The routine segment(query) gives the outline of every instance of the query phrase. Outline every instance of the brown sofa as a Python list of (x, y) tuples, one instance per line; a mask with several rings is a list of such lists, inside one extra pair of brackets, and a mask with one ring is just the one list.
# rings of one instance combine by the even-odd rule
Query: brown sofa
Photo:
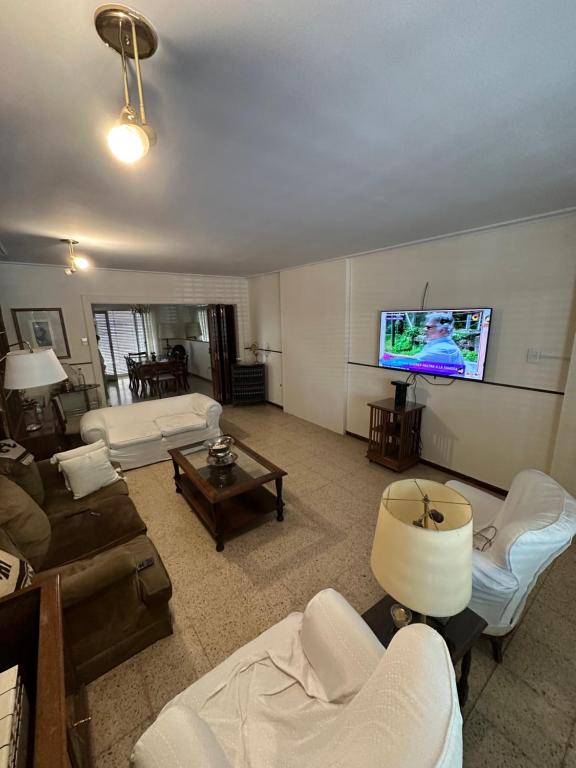
[[(0, 548), (28, 561), (35, 572), (35, 581), (60, 573), (66, 639), (80, 682), (89, 682), (172, 631), (169, 601), (172, 593), (170, 580), (158, 553), (146, 535), (146, 527), (129, 496), (126, 484), (123, 479), (80, 500), (73, 499), (56, 467), (45, 461), (27, 466), (0, 459)], [(151, 559), (153, 564), (139, 571), (138, 565)]]

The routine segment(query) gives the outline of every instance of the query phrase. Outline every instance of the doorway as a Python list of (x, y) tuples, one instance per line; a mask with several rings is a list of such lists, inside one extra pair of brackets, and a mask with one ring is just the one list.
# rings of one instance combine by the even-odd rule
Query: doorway
[[(144, 305), (109, 304), (91, 306), (98, 343), (100, 362), (106, 389), (107, 404), (112, 405), (124, 405), (145, 400), (178, 395), (188, 392), (199, 392), (214, 398), (209, 325), (207, 305)], [(164, 365), (170, 371), (174, 360), (179, 360), (185, 368), (186, 377), (178, 376), (178, 381), (173, 382), (168, 376), (158, 376), (158, 386), (152, 386), (145, 376), (139, 379), (138, 371), (145, 373), (150, 371), (153, 363), (159, 372)]]

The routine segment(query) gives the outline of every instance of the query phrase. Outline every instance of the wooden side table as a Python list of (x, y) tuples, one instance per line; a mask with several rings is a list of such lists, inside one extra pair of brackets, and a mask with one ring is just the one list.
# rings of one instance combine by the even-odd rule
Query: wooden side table
[(392, 398), (369, 403), (370, 411), (370, 425), (367, 457), (371, 462), (375, 462), (395, 471), (401, 472), (417, 463), (420, 457), (420, 435), (422, 410), (426, 406), (416, 403), (408, 403), (399, 409)]
[(19, 423), (14, 438), (15, 440), (33, 454), (37, 461), (50, 458), (56, 453), (66, 449), (66, 441), (58, 425), (51, 415), (46, 414), (42, 428), (36, 431), (30, 432), (26, 431), (23, 417)]
[[(457, 686), (459, 700), (461, 708), (466, 704), (469, 688), (468, 680), (471, 664), (472, 647), (476, 639), (480, 636), (487, 625), (484, 619), (468, 608), (455, 616), (450, 618), (446, 624), (442, 624), (429, 617), (426, 622), (443, 637), (447, 645), (454, 666), (461, 661), (461, 671)], [(396, 601), (388, 595), (363, 614), (363, 618), (384, 646), (388, 645), (396, 631), (390, 612), (391, 607)], [(420, 615), (415, 614), (417, 621)]]

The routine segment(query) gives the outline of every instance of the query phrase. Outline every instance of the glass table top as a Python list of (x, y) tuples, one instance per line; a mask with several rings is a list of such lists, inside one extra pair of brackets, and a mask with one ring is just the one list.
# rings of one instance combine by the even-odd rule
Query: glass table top
[(186, 457), (187, 462), (197, 471), (201, 474), (203, 478), (216, 488), (230, 487), (236, 483), (244, 482), (248, 479), (257, 479), (274, 471), (246, 452), (241, 444), (236, 441), (231, 450), (236, 457), (235, 463), (228, 465), (216, 465), (208, 463), (209, 453), (202, 443), (192, 444), (179, 449), (180, 454)]

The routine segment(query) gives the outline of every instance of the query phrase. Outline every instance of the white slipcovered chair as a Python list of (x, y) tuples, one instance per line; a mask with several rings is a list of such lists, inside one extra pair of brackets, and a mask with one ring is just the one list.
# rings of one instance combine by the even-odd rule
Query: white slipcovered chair
[(455, 489), (471, 502), (474, 525), (473, 580), (472, 597), (469, 607), (485, 619), (488, 625), (484, 633), (490, 636), (495, 660), (502, 661), (501, 638), (514, 629), (520, 619), (528, 597), (539, 576), (570, 544), (576, 532), (576, 500), (548, 475), (536, 470), (523, 470), (514, 479), (505, 500), (501, 500), (472, 486), (456, 481), (450, 481), (446, 484)]
[(134, 768), (303, 768), (383, 768), (422, 768), (427, 767), (460, 768), (462, 764), (462, 723), (451, 660), (443, 638), (428, 626), (416, 625), (399, 630), (386, 651), (360, 616), (340, 594), (330, 589), (317, 593), (303, 613), (293, 613), (242, 648), (168, 703), (136, 744), (132, 756)]

